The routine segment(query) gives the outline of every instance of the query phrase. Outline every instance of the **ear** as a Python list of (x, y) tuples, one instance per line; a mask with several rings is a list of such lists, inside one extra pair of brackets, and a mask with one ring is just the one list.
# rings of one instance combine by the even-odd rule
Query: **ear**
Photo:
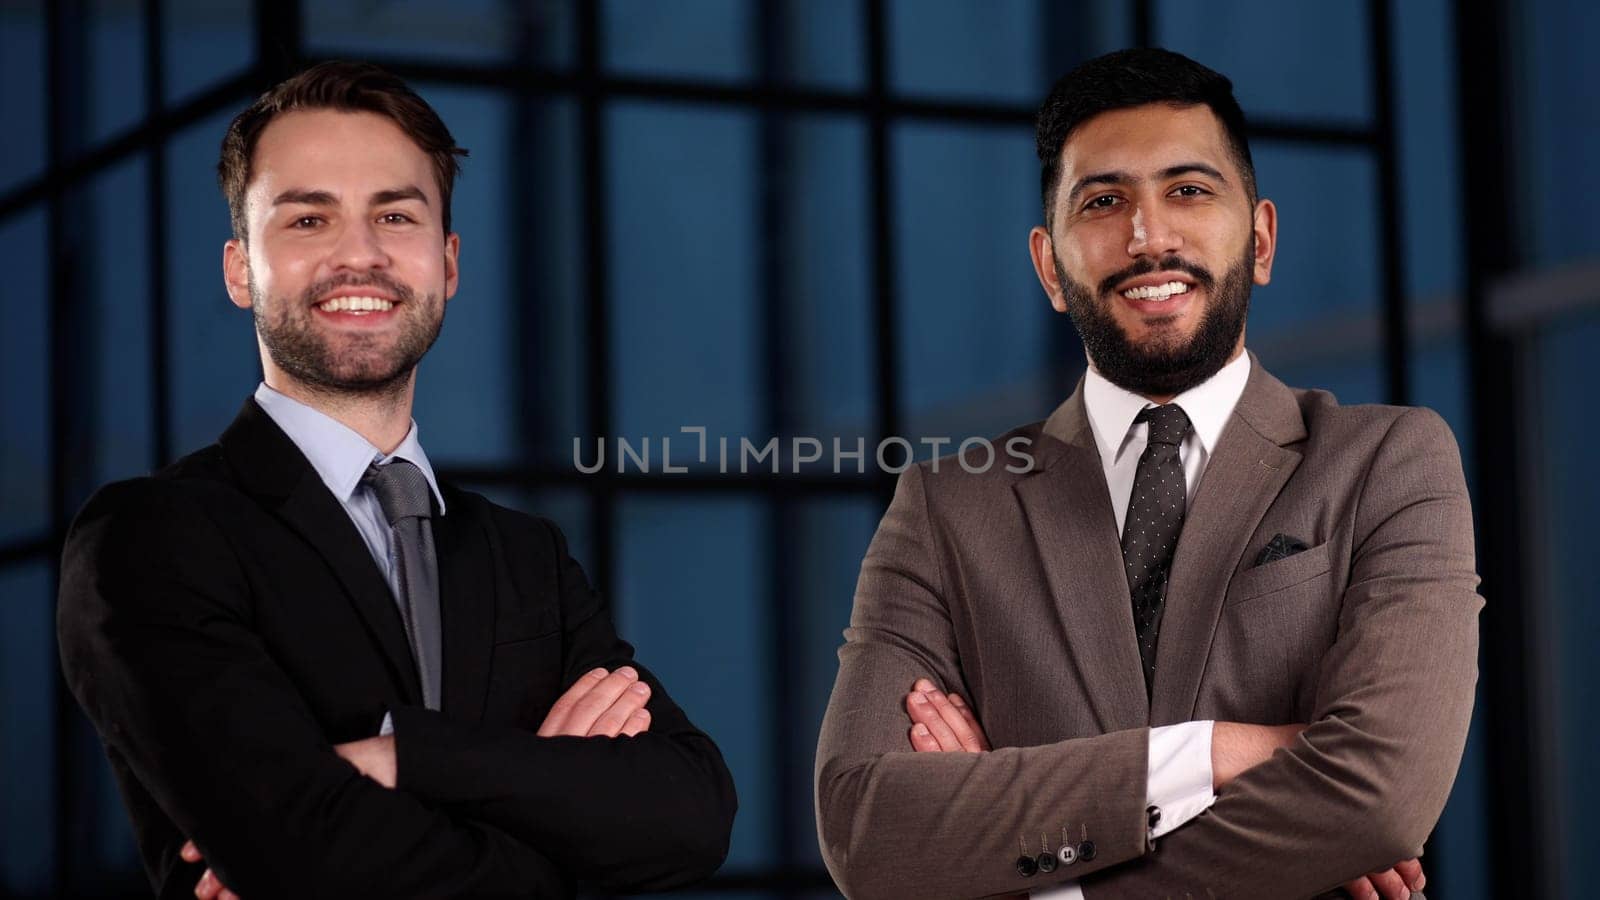
[(1264, 286), (1270, 282), (1271, 272), (1276, 246), (1276, 233), (1277, 223), (1275, 206), (1271, 200), (1263, 199), (1256, 204), (1253, 220), (1254, 248), (1253, 257), (1253, 278), (1256, 285)]
[(448, 235), (444, 247), (446, 284), (443, 298), (448, 301), (456, 294), (459, 280), (459, 267), (458, 263), (459, 251), (459, 234), (453, 232)]
[(253, 304), (249, 284), (249, 264), (247, 250), (242, 239), (235, 238), (227, 241), (224, 246), (223, 271), (226, 289), (232, 303), (242, 309), (249, 309)]
[(1035, 226), (1029, 233), (1029, 250), (1038, 279), (1052, 306), (1057, 312), (1064, 313), (1067, 309), (1056, 267), (1052, 240), (1048, 231), (1042, 226)]

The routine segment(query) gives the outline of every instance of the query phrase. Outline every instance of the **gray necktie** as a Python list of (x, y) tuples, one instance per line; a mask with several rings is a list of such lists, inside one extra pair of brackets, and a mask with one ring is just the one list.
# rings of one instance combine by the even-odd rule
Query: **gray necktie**
[(382, 466), (370, 466), (362, 482), (373, 490), (390, 525), (397, 601), (418, 670), (425, 707), (436, 710), (440, 708), (441, 676), (441, 629), (437, 563), (431, 527), (432, 508), (430, 487), (423, 473), (412, 463), (399, 459)]
[(1178, 449), (1192, 426), (1182, 407), (1172, 404), (1144, 409), (1134, 421), (1149, 423), (1148, 443), (1139, 460), (1124, 526), (1122, 542), (1140, 654), (1149, 691), (1153, 682), (1157, 643), (1171, 564), (1184, 519), (1186, 503), (1186, 480)]

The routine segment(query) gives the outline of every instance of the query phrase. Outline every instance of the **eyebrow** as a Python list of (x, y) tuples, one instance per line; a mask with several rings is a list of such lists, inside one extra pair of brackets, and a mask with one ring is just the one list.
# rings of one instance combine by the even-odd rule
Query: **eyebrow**
[[(274, 206), (295, 204), (324, 207), (337, 205), (337, 199), (333, 193), (323, 190), (290, 189), (279, 194), (273, 201)], [(385, 190), (376, 192), (371, 196), (370, 204), (375, 206), (409, 200), (421, 202), (425, 207), (428, 203), (426, 194), (419, 188), (413, 185)]]
[[(1125, 185), (1139, 183), (1143, 179), (1128, 172), (1120, 170), (1095, 173), (1083, 177), (1075, 183), (1067, 198), (1067, 204), (1072, 207), (1085, 189), (1093, 185)], [(1158, 180), (1166, 180), (1184, 175), (1198, 173), (1214, 179), (1224, 184), (1228, 183), (1227, 178), (1213, 166), (1199, 162), (1184, 162), (1162, 169), (1157, 174)]]

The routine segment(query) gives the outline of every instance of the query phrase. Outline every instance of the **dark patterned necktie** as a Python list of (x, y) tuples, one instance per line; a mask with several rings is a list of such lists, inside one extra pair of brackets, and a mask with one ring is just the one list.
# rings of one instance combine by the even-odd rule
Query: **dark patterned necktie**
[(1186, 501), (1186, 480), (1178, 449), (1192, 425), (1181, 407), (1172, 404), (1144, 409), (1134, 421), (1149, 423), (1149, 441), (1139, 460), (1124, 525), (1122, 544), (1138, 642), (1148, 693), (1153, 682), (1157, 642), (1171, 563), (1184, 520)]
[(421, 470), (412, 463), (399, 459), (382, 466), (370, 466), (363, 480), (375, 493), (391, 529), (396, 598), (418, 670), (425, 708), (440, 709), (441, 675), (441, 626), (437, 563), (431, 527), (432, 508), (430, 487)]

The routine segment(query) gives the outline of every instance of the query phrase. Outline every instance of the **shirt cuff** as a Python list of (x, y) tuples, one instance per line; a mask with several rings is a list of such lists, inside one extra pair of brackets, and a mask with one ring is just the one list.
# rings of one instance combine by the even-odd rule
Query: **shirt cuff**
[(1029, 897), (1038, 900), (1086, 900), (1084, 895), (1076, 880), (1047, 890), (1031, 893)]
[(1193, 819), (1215, 803), (1211, 757), (1213, 721), (1205, 720), (1152, 728), (1149, 741), (1147, 794), (1149, 839), (1155, 840)]
[(386, 712), (380, 728), (379, 736), (388, 736), (394, 734), (394, 729), (392, 719), (392, 713)]

